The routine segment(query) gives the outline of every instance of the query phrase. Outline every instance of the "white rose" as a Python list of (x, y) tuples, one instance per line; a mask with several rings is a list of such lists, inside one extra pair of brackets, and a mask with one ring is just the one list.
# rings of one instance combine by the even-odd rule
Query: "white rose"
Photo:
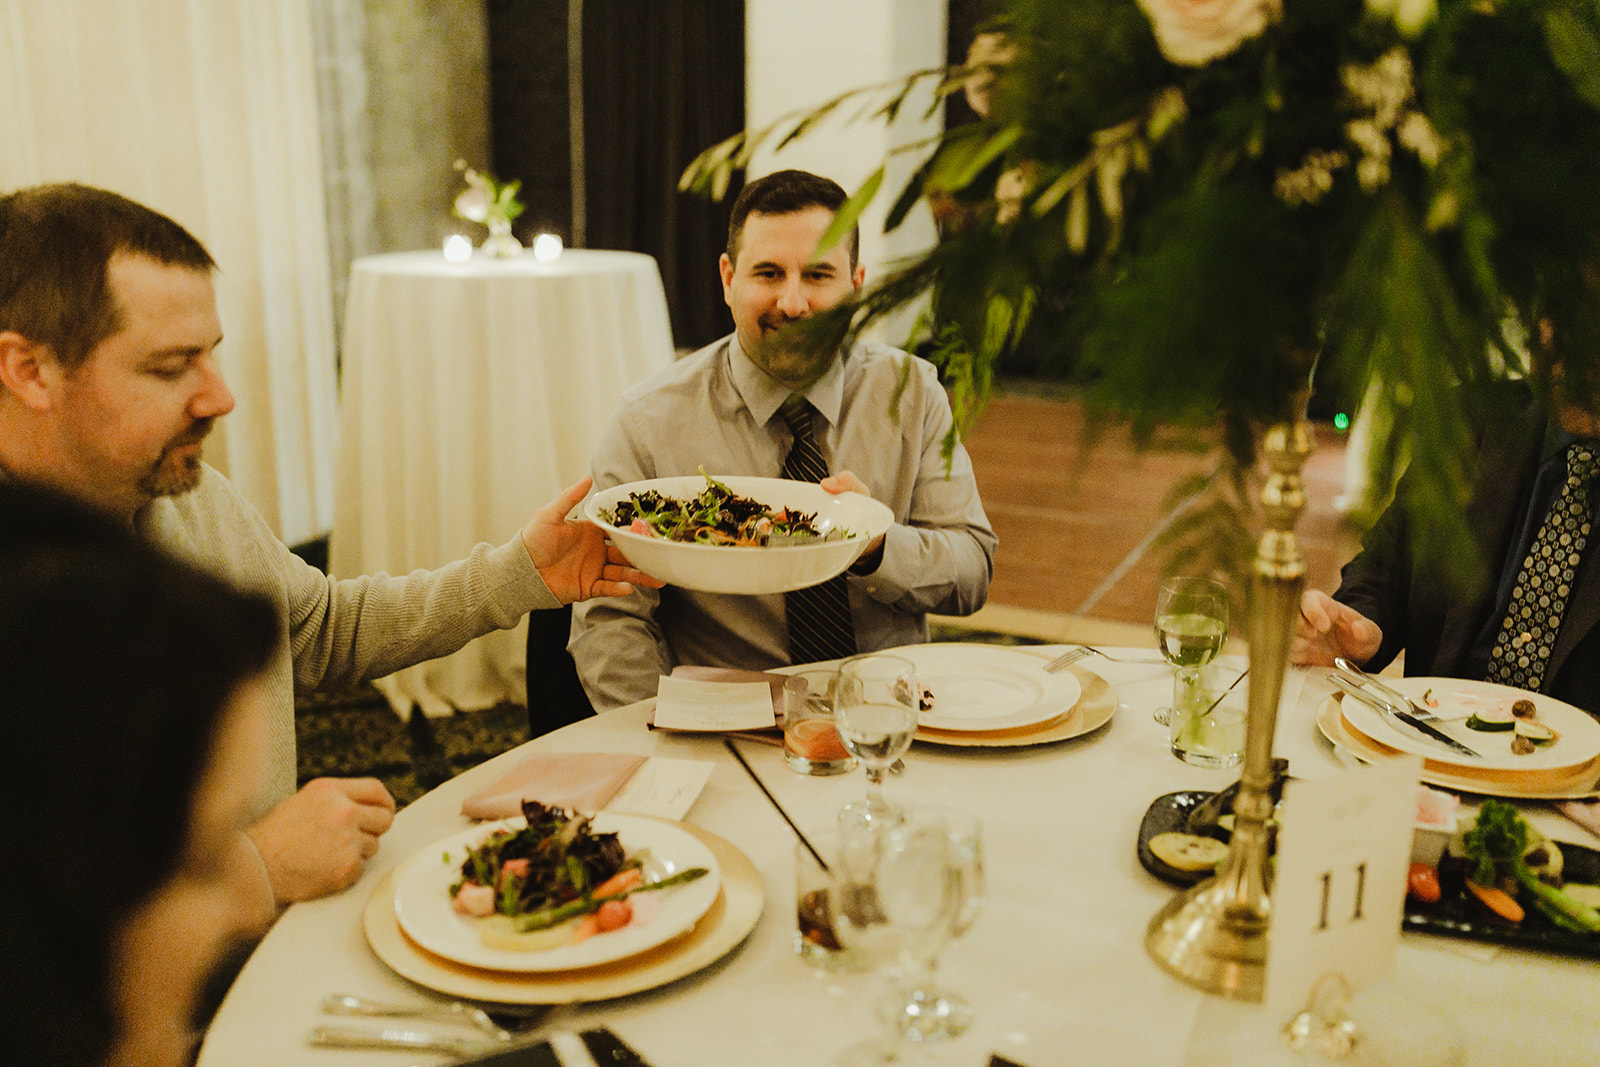
[(1436, 0), (1367, 0), (1366, 5), (1370, 12), (1392, 20), (1403, 35), (1409, 38), (1415, 38), (1437, 14)]
[(1233, 52), (1244, 41), (1261, 33), (1281, 12), (1281, 0), (1137, 0), (1138, 5), (1150, 20), (1161, 52), (1172, 63), (1185, 66), (1200, 66)]
[(478, 171), (467, 171), (467, 186), (456, 198), (456, 214), (473, 222), (481, 222), (490, 216), (490, 206), (495, 202)]

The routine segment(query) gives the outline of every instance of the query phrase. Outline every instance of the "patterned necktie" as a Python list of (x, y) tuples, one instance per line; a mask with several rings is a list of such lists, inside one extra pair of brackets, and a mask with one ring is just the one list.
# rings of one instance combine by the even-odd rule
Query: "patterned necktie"
[[(796, 664), (835, 659), (855, 654), (857, 650), (845, 576), (841, 574), (820, 585), (785, 593), (791, 663)], [(780, 413), (793, 433), (794, 441), (783, 466), (782, 477), (812, 483), (820, 482), (829, 472), (813, 433), (811, 405), (801, 396), (791, 395), (780, 408)]]
[(1502, 626), (1490, 655), (1486, 679), (1534, 692), (1540, 689), (1548, 659), (1560, 629), (1561, 619), (1591, 526), (1591, 484), (1599, 467), (1595, 448), (1587, 442), (1571, 445), (1567, 452), (1567, 476), (1531, 546), (1516, 579)]

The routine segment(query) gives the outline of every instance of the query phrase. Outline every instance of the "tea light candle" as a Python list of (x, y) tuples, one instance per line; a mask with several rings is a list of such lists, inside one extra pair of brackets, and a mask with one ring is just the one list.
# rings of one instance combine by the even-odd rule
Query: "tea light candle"
[(446, 238), (443, 244), (443, 256), (449, 263), (464, 263), (471, 258), (473, 251), (471, 242), (465, 236), (459, 234), (453, 234)]
[(540, 233), (533, 243), (533, 253), (536, 259), (542, 262), (552, 261), (559, 257), (563, 250), (563, 244), (561, 238), (557, 235), (549, 233)]

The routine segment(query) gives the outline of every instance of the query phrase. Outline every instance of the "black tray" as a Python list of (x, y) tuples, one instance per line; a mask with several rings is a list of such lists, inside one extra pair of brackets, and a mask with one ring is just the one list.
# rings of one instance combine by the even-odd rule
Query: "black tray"
[[(1148, 842), (1157, 835), (1168, 832), (1187, 832), (1187, 819), (1190, 812), (1213, 794), (1209, 791), (1185, 790), (1164, 795), (1156, 799), (1147, 810), (1139, 828), (1137, 848), (1139, 863), (1153, 875), (1172, 884), (1186, 886), (1196, 884), (1213, 874), (1210, 870), (1191, 871), (1178, 869), (1163, 862), (1150, 850)], [(1226, 835), (1217, 835), (1220, 839), (1227, 840)]]
[[(1453, 869), (1448, 858), (1441, 866), (1442, 900), (1426, 905), (1407, 896), (1401, 926), (1406, 930), (1600, 960), (1600, 934), (1587, 935), (1560, 929), (1532, 907), (1521, 923), (1510, 923), (1496, 915), (1464, 891), (1461, 864)], [(1186, 790), (1159, 796), (1147, 810), (1139, 828), (1137, 851), (1140, 864), (1152, 875), (1176, 886), (1190, 886), (1210, 876), (1210, 871), (1188, 872), (1166, 865), (1149, 850), (1148, 841), (1157, 834), (1170, 831), (1185, 832), (1188, 813), (1212, 794), (1206, 791)], [(1566, 877), (1571, 881), (1600, 884), (1600, 851), (1560, 841)], [(1225, 831), (1215, 835), (1226, 841)]]

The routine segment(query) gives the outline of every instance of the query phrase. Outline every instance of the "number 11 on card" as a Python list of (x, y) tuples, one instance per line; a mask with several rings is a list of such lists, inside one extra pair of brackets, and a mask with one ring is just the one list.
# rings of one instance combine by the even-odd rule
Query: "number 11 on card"
[[(1365, 890), (1367, 863), (1356, 864), (1355, 871), (1353, 903), (1349, 917), (1350, 923), (1363, 919), (1362, 907)], [(1334, 873), (1330, 870), (1322, 873), (1322, 892), (1320, 918), (1317, 928), (1319, 932), (1329, 929), (1329, 910), (1334, 887)]]
[(1287, 783), (1281, 810), (1266, 971), (1267, 1001), (1293, 1010), (1304, 1003), (1314, 983), (1324, 974), (1338, 973), (1356, 990), (1389, 974), (1399, 942), (1407, 868), (1410, 857), (1420, 760), (1405, 759)]

